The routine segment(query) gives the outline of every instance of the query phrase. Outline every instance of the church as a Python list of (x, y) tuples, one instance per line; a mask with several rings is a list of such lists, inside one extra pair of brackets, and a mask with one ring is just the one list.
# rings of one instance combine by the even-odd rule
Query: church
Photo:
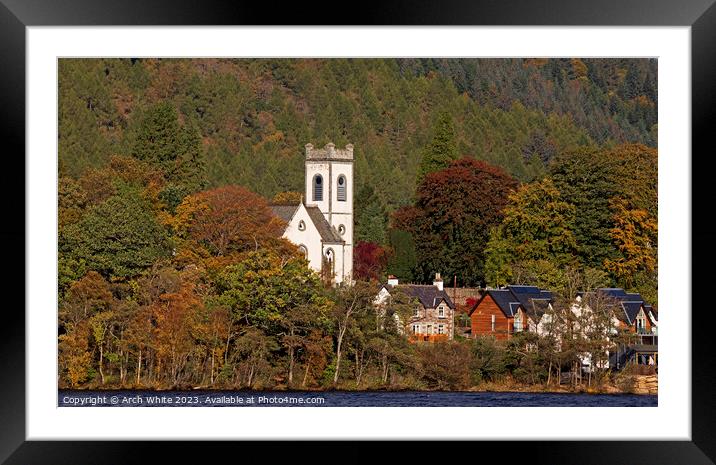
[(283, 237), (297, 245), (308, 261), (311, 268), (320, 273), (327, 273), (335, 284), (352, 283), (353, 257), (353, 161), (353, 145), (349, 144), (343, 149), (336, 149), (334, 143), (327, 143), (323, 149), (315, 149), (311, 143), (305, 145), (305, 194), (298, 205), (272, 205), (273, 213), (288, 223)]

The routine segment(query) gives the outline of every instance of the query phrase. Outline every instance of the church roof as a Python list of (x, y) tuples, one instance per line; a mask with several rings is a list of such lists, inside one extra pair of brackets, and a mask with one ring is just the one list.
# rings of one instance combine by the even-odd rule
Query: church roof
[(299, 205), (272, 205), (271, 208), (274, 214), (283, 220), (289, 222), (297, 210)]
[[(322, 241), (328, 243), (342, 243), (344, 242), (338, 233), (327, 221), (325, 217), (318, 207), (314, 206), (306, 206), (304, 205), (311, 220), (320, 234)], [(301, 206), (300, 205), (272, 205), (271, 208), (274, 214), (285, 221), (290, 222), (296, 211)]]
[(321, 237), (324, 242), (336, 243), (340, 243), (344, 242), (338, 233), (327, 221), (325, 217), (318, 207), (312, 206), (305, 206), (306, 209), (311, 219), (318, 230)]

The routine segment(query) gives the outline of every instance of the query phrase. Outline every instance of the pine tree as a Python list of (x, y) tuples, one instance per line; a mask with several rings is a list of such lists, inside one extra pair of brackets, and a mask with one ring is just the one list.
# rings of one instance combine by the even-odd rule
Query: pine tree
[(417, 182), (419, 185), (427, 174), (449, 167), (450, 163), (458, 158), (458, 155), (455, 130), (452, 118), (449, 113), (443, 112), (439, 116), (434, 128), (432, 141), (424, 150), (420, 164), (418, 168)]
[(387, 213), (385, 208), (380, 200), (377, 196), (373, 187), (369, 185), (366, 185), (359, 190), (355, 200), (356, 209), (355, 222), (355, 239), (356, 243), (360, 241), (371, 242), (381, 245), (386, 244), (386, 234), (388, 219)]

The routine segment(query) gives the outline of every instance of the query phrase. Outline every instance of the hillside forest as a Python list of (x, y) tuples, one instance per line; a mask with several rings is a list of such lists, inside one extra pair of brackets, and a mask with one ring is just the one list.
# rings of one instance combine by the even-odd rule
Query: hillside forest
[[(413, 303), (396, 296), (387, 312), (378, 317), (371, 304), (379, 282), (392, 273), (404, 282), (429, 283), (435, 272), (464, 287), (530, 284), (550, 289), (566, 301), (577, 289), (610, 286), (637, 292), (657, 306), (657, 60), (648, 59), (59, 59), (58, 214), (59, 382), (61, 387), (234, 388), (375, 388), (456, 389), (507, 379), (530, 384), (549, 383), (573, 362), (576, 353), (605, 341), (582, 341), (556, 349), (552, 340), (536, 341), (537, 353), (520, 351), (521, 341), (461, 340), (427, 346), (409, 344), (398, 328), (391, 328), (392, 314), (409, 315)], [(294, 245), (281, 238), (285, 224), (271, 213), (270, 204), (297, 201), (303, 188), (304, 144), (320, 147), (329, 142), (355, 145), (355, 285), (335, 288), (309, 269)]]

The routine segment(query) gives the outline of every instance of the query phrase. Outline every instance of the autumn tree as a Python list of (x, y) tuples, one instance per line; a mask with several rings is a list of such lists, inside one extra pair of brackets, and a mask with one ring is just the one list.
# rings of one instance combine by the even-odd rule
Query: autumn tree
[(335, 334), (335, 360), (333, 378), (332, 382), (334, 386), (338, 383), (343, 353), (343, 344), (347, 332), (351, 327), (355, 325), (357, 317), (365, 314), (373, 308), (373, 302), (376, 293), (373, 285), (369, 283), (361, 281), (357, 281), (354, 286), (341, 286), (336, 288), (333, 297), (333, 305), (331, 315), (334, 322)]
[(576, 249), (576, 242), (571, 229), (574, 219), (574, 207), (563, 200), (551, 180), (547, 178), (541, 181), (524, 185), (509, 195), (509, 202), (504, 211), (504, 218), (501, 224), (492, 230), (486, 249), (486, 274), (488, 283), (494, 286), (512, 283), (516, 273), (515, 267), (531, 269), (539, 268), (543, 271), (550, 263), (557, 269), (574, 260)]
[(100, 274), (94, 271), (90, 271), (81, 279), (71, 284), (60, 304), (59, 315), (60, 324), (71, 325), (76, 325), (80, 322), (88, 319), (98, 312), (109, 310), (112, 306), (114, 302), (114, 298), (110, 289), (109, 284)]
[(353, 274), (355, 279), (370, 281), (375, 281), (379, 280), (384, 276), (389, 254), (384, 248), (377, 244), (372, 242), (365, 242), (361, 241), (356, 243), (354, 250), (354, 261)]
[(475, 285), (484, 281), (485, 258), (484, 249), (488, 242), (490, 230), (498, 225), (503, 217), (503, 210), (508, 202), (508, 196), (517, 186), (517, 181), (499, 168), (471, 158), (464, 158), (454, 162), (446, 169), (427, 175), (418, 189), (414, 215), (408, 221), (416, 245), (419, 279), (426, 281), (437, 271), (447, 276), (456, 275), (463, 285)]
[(295, 191), (278, 192), (271, 200), (271, 204), (276, 205), (298, 205), (303, 199), (303, 193)]
[(156, 323), (153, 338), (160, 373), (165, 366), (168, 385), (174, 387), (178, 385), (182, 379), (183, 371), (194, 348), (194, 340), (192, 336), (195, 315), (200, 311), (203, 304), (195, 291), (195, 285), (190, 279), (182, 282), (176, 292), (162, 294), (152, 307), (152, 318)]
[(174, 229), (180, 238), (189, 239), (202, 246), (212, 255), (220, 256), (235, 252), (254, 251), (264, 246), (277, 245), (283, 232), (285, 224), (273, 214), (263, 198), (242, 187), (236, 186), (227, 186), (197, 193), (187, 197), (177, 208), (173, 223)]
[(617, 281), (627, 288), (634, 286), (637, 276), (641, 273), (649, 274), (655, 272), (657, 263), (657, 226), (656, 221), (646, 210), (631, 208), (625, 200), (619, 198), (612, 200), (611, 204), (615, 226), (610, 230), (614, 243), (622, 256), (612, 259), (607, 259), (604, 265), (606, 270), (613, 274)]

